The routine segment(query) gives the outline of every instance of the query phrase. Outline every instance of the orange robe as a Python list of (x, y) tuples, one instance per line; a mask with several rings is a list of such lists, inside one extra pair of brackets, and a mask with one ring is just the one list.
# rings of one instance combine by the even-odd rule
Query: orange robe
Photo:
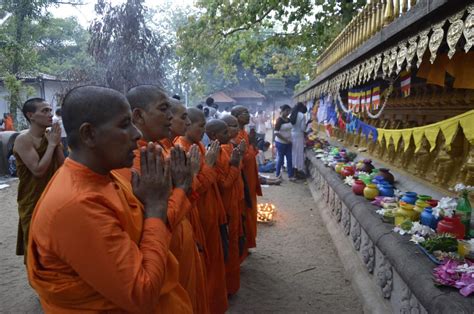
[[(168, 203), (168, 222), (172, 232), (170, 250), (177, 259), (179, 263), (179, 281), (184, 288), (188, 293), (191, 300), (194, 313), (209, 313), (209, 309), (206, 286), (205, 264), (199, 252), (194, 231), (189, 219), (192, 211), (192, 205), (185, 193), (182, 189), (174, 188)], [(163, 154), (165, 158), (169, 158), (173, 145), (171, 141), (167, 139), (159, 142), (163, 149)], [(140, 171), (140, 149), (136, 149), (135, 154), (133, 169)], [(128, 181), (131, 177), (130, 169), (121, 169), (120, 172)], [(139, 148), (147, 145), (147, 142), (139, 139), (138, 144)]]
[(114, 312), (159, 313), (192, 313), (191, 303), (188, 295), (178, 281), (178, 261), (169, 251), (170, 233), (166, 226), (159, 218), (143, 218), (143, 206), (133, 194), (131, 185), (115, 174), (101, 175), (70, 159), (66, 159), (64, 164), (53, 177), (43, 193), (33, 214), (30, 231), (27, 266), (29, 282), (39, 295), (45, 313), (91, 313)]
[(244, 205), (243, 184), (241, 176), (241, 171), (240, 167), (235, 167), (230, 165), (230, 161), (231, 153), (233, 148), (232, 144), (225, 144), (221, 146), (221, 151), (217, 162), (215, 168), (218, 176), (217, 180), (222, 199), (227, 216), (229, 232), (229, 251), (226, 263), (226, 276), (227, 290), (229, 294), (236, 294), (240, 287), (240, 264), (241, 246), (239, 242), (243, 235), (242, 221), (241, 218)]
[(236, 138), (236, 142), (239, 143), (243, 140), (245, 140), (247, 144), (247, 149), (243, 157), (243, 171), (247, 183), (251, 204), (251, 208), (247, 207), (245, 223), (246, 243), (246, 248), (252, 248), (256, 247), (257, 223), (257, 196), (262, 196), (262, 192), (258, 175), (258, 168), (256, 158), (258, 151), (254, 146), (249, 144), (249, 136), (245, 130), (240, 130)]
[[(216, 171), (205, 163), (205, 155), (206, 151), (203, 144), (199, 142), (199, 147), (201, 155), (201, 169), (193, 182), (193, 190), (199, 194), (197, 202), (197, 207), (206, 242), (207, 252), (207, 257), (206, 261), (208, 293), (211, 313), (223, 313), (228, 309), (227, 292), (226, 286), (224, 256), (221, 238), (220, 227), (226, 223), (226, 214), (217, 183), (217, 175)], [(180, 137), (175, 140), (175, 144), (180, 145), (185, 151), (189, 151), (192, 145), (185, 137)]]
[(11, 116), (7, 116), (4, 120), (4, 130), (7, 131), (14, 131), (14, 129), (13, 120)]

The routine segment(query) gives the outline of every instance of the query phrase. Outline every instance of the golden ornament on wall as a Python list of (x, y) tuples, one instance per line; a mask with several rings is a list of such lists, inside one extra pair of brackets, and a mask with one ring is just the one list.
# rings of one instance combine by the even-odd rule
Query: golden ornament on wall
[(461, 10), (463, 11), (457, 13), (450, 17), (449, 16), (449, 20), (451, 24), (448, 30), (447, 35), (447, 41), (449, 48), (448, 56), (450, 60), (451, 59), (455, 53), (456, 49), (456, 46), (459, 40), (463, 33), (464, 25), (464, 23), (461, 18), (464, 14), (464, 10)]
[(382, 69), (384, 78), (387, 77), (389, 70), (389, 69), (390, 51), (388, 50), (383, 53)]
[(445, 23), (445, 20), (441, 21), (443, 22), (438, 23), (433, 26), (433, 32), (429, 41), (429, 48), (431, 55), (430, 60), (431, 64), (433, 64), (436, 58), (437, 54), (437, 52), (441, 44), (444, 37), (444, 32), (443, 28), (442, 28)]
[(428, 28), (420, 33), (419, 35), (419, 39), (417, 47), (417, 52), (416, 52), (418, 60), (417, 61), (417, 67), (419, 67), (422, 61), (423, 57), (424, 54), (428, 46), (429, 38), (428, 39), (428, 34), (430, 30), (430, 28)]
[(411, 38), (408, 41), (409, 43), (406, 55), (407, 66), (406, 67), (407, 70), (410, 70), (413, 59), (416, 54), (417, 46), (417, 38), (416, 36)]
[(466, 42), (464, 49), (466, 53), (469, 51), (474, 44), (474, 4), (473, 6), (472, 4), (468, 6), (467, 10), (469, 14), (466, 19), (464, 24), (464, 28), (463, 32)]
[(398, 47), (393, 47), (391, 50), (391, 52), (389, 62), (389, 70), (388, 75), (391, 75), (394, 70), (394, 67), (397, 61), (397, 53)]
[(374, 74), (374, 79), (376, 79), (378, 72), (379, 69), (382, 63), (382, 54), (378, 54), (376, 57), (376, 59), (374, 65), (374, 70), (373, 68)]
[(363, 78), (365, 69), (365, 65), (363, 62), (362, 64), (359, 71), (358, 80), (358, 81), (359, 86), (362, 82), (363, 84)]
[(396, 72), (397, 74), (401, 72), (403, 63), (406, 59), (407, 51), (408, 50), (406, 41), (403, 42), (399, 44), (399, 51), (397, 57), (397, 70)]

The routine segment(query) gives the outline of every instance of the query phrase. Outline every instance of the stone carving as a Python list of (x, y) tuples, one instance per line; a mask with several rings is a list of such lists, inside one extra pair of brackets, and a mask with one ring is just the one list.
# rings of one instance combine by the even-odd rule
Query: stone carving
[(429, 165), (430, 155), (429, 149), (429, 145), (428, 141), (424, 138), (423, 137), (421, 146), (418, 152), (415, 153), (415, 162), (416, 166), (415, 171), (416, 171), (416, 175), (421, 176), (425, 174)]
[(473, 186), (474, 184), (474, 145), (471, 145), (467, 159), (463, 166), (461, 168), (460, 172), (463, 177), (461, 180), (463, 182), (467, 185), (469, 185)]
[(454, 165), (455, 165), (453, 158), (447, 151), (445, 147), (444, 147), (440, 152), (436, 158), (435, 161), (436, 177), (435, 182), (438, 184), (445, 185), (448, 181), (452, 174)]
[(368, 235), (366, 235), (362, 237), (361, 249), (361, 253), (362, 259), (363, 261), (366, 266), (369, 273), (373, 273), (375, 265), (375, 247)]
[(451, 24), (448, 30), (447, 35), (447, 41), (449, 48), (448, 57), (451, 59), (453, 55), (454, 55), (456, 50), (456, 46), (459, 40), (463, 33), (464, 26), (464, 22), (461, 19), (464, 13), (464, 9), (456, 14), (455, 14), (449, 18), (449, 20)]
[(350, 231), (351, 221), (351, 216), (349, 211), (347, 207), (344, 206), (342, 209), (342, 214), (341, 221), (344, 231), (346, 235), (349, 235)]
[(357, 251), (360, 249), (361, 239), (361, 228), (359, 222), (355, 219), (353, 219), (353, 223), (351, 225), (351, 229), (350, 233), (354, 247)]
[(429, 49), (431, 53), (430, 61), (432, 65), (433, 64), (436, 58), (437, 54), (437, 52), (442, 42), (444, 35), (443, 25), (445, 24), (445, 20), (441, 21), (443, 22), (438, 23), (433, 26), (433, 32), (429, 41)]
[(386, 75), (389, 75), (389, 66), (390, 54), (390, 50), (386, 50), (383, 54), (383, 59), (382, 66), (383, 76), (384, 78), (388, 76)]
[(474, 4), (472, 4), (468, 6), (467, 10), (469, 13), (468, 17), (465, 20), (463, 33), (466, 40), (466, 45), (465, 43), (464, 49), (466, 53), (469, 52), (469, 51), (474, 44)]
[(430, 30), (430, 28), (428, 28), (420, 33), (419, 35), (419, 39), (417, 47), (417, 67), (419, 67), (422, 62), (423, 56), (428, 46), (429, 38), (428, 39), (428, 34)]
[(391, 52), (389, 60), (389, 66), (388, 75), (391, 75), (394, 70), (394, 67), (397, 61), (398, 52), (397, 54), (398, 47), (393, 47), (392, 49), (391, 47)]
[(340, 200), (336, 207), (335, 214), (336, 221), (339, 222), (341, 221), (342, 211), (342, 207), (345, 206)]
[(418, 314), (423, 313), (424, 308), (422, 307), (413, 294), (409, 288), (405, 285), (404, 286), (402, 290), (400, 309), (400, 313), (405, 314)]
[(376, 281), (377, 285), (381, 288), (382, 292), (382, 296), (388, 300), (391, 296), (393, 281), (393, 277), (392, 268), (390, 264), (387, 260), (382, 254), (381, 256), (381, 260), (376, 270)]

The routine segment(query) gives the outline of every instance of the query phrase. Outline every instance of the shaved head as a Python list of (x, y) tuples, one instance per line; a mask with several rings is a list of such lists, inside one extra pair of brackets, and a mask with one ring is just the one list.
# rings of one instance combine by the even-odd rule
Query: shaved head
[(227, 124), (223, 121), (216, 119), (212, 120), (210, 120), (206, 125), (206, 132), (208, 135), (210, 134), (219, 132), (223, 130), (227, 129)]
[(174, 98), (170, 98), (169, 101), (171, 111), (173, 115), (180, 112), (181, 111), (186, 110), (186, 108), (182, 102), (181, 101)]
[(132, 110), (136, 108), (139, 108), (147, 111), (150, 104), (160, 102), (168, 98), (166, 94), (163, 90), (156, 86), (152, 85), (140, 85), (130, 89), (125, 96), (130, 104)]
[(201, 121), (205, 121), (205, 117), (204, 113), (200, 110), (196, 108), (188, 108), (187, 110), (189, 119), (190, 119), (192, 123), (200, 122)]
[(232, 115), (226, 115), (221, 118), (222, 122), (223, 121), (228, 125), (237, 125), (238, 127), (238, 121), (236, 117)]
[(121, 112), (126, 108), (131, 109), (126, 97), (119, 92), (115, 90), (108, 88), (96, 86), (83, 86), (74, 88), (67, 93), (62, 104), (62, 116), (63, 124), (67, 134), (68, 144), (73, 148), (77, 148), (79, 143), (79, 128), (85, 123), (89, 123), (94, 126), (98, 126), (109, 121), (116, 115)]
[(246, 111), (248, 112), (248, 109), (246, 107), (239, 105), (235, 106), (234, 106), (231, 111), (231, 115), (236, 117), (240, 115), (242, 113)]

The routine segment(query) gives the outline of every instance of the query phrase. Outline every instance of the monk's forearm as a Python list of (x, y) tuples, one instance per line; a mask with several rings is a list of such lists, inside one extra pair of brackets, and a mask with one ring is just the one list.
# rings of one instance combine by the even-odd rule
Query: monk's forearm
[(204, 193), (210, 188), (211, 188), (212, 184), (216, 182), (217, 178), (217, 175), (214, 169), (204, 164), (201, 170), (195, 178), (193, 184), (193, 190), (200, 195)]
[(168, 211), (167, 215), (168, 219), (168, 223), (172, 231), (191, 210), (191, 204), (184, 190), (180, 188), (174, 188), (169, 198), (168, 203)]
[(49, 143), (45, 153), (41, 159), (39, 161), (35, 169), (30, 169), (30, 170), (36, 178), (37, 177), (42, 177), (47, 171), (52, 161), (57, 145), (55, 146), (50, 144)]
[(64, 163), (65, 157), (63, 152), (63, 148), (62, 145), (57, 145), (55, 151), (55, 157), (57, 160), (59, 165), (62, 165)]

